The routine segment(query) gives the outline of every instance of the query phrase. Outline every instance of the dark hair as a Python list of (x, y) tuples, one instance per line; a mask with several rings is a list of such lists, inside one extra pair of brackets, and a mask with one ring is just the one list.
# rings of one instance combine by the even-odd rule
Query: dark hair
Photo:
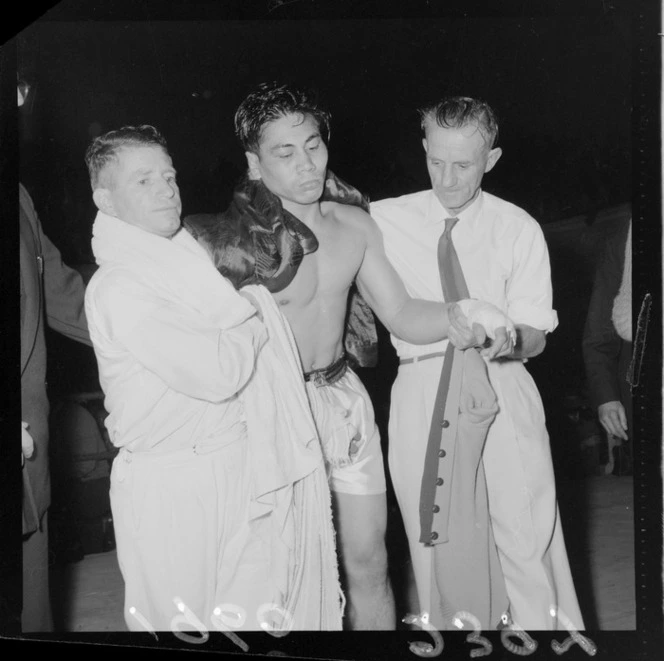
[(317, 123), (323, 139), (328, 142), (330, 132), (330, 113), (320, 106), (313, 92), (308, 90), (295, 88), (288, 85), (275, 82), (262, 83), (242, 101), (235, 114), (234, 121), (236, 135), (240, 141), (244, 150), (257, 153), (263, 129), (266, 124), (288, 114), (310, 115)]
[(158, 130), (149, 124), (139, 126), (127, 126), (106, 133), (95, 138), (86, 150), (85, 159), (89, 174), (91, 185), (93, 190), (98, 187), (101, 171), (111, 162), (117, 160), (117, 152), (125, 147), (138, 146), (158, 146), (168, 153), (166, 140)]
[(490, 149), (497, 147), (499, 130), (497, 116), (491, 107), (484, 101), (468, 97), (458, 96), (449, 96), (435, 103), (424, 106), (418, 110), (421, 121), (421, 129), (425, 131), (425, 123), (430, 120), (435, 121), (440, 127), (449, 128), (459, 128), (476, 123)]

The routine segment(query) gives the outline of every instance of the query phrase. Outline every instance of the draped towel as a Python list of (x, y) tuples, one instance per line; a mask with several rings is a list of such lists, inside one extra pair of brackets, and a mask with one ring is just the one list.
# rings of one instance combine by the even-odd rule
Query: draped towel
[(339, 584), (331, 506), (331, 498), (320, 443), (308, 401), (296, 345), (288, 323), (270, 293), (263, 286), (249, 285), (242, 289), (256, 298), (270, 336), (256, 364), (255, 374), (240, 395), (245, 405), (253, 481), (252, 518), (272, 512), (272, 551), (273, 575), (280, 591), (275, 601), (292, 615), (295, 629), (304, 630), (340, 630), (344, 600)]

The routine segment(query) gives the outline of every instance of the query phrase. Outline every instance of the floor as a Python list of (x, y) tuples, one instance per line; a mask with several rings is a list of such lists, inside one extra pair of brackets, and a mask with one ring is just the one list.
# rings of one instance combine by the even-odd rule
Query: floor
[[(633, 477), (606, 475), (573, 480), (559, 484), (559, 502), (571, 565), (587, 630), (631, 630), (636, 629), (633, 509)], [(85, 555), (83, 559), (57, 568), (53, 588), (57, 605), (56, 614), (62, 631), (83, 632), (126, 631), (122, 613), (123, 586), (115, 551)]]

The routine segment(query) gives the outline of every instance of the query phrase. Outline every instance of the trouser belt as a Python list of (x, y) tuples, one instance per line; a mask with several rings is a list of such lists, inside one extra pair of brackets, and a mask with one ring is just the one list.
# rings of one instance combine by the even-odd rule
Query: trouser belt
[(345, 373), (348, 367), (347, 358), (343, 355), (327, 367), (304, 373), (304, 381), (311, 382), (318, 387), (332, 384), (339, 380)]
[(432, 358), (437, 357), (441, 357), (445, 355), (445, 351), (440, 352), (435, 352), (427, 354), (421, 356), (417, 356), (410, 358), (400, 359), (399, 364), (401, 365), (419, 362)]

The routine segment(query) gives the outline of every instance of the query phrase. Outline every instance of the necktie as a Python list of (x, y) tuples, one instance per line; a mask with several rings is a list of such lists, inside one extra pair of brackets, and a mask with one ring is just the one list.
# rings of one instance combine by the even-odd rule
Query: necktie
[(464, 299), (469, 297), (468, 291), (462, 269), (451, 236), (451, 232), (459, 219), (454, 217), (445, 218), (445, 229), (439, 241), (438, 248), (438, 264), (443, 290), (444, 298), (446, 302), (452, 302)]
[[(448, 345), (445, 356), (438, 387), (430, 429), (421, 484), (420, 507), (420, 523), (421, 529), (420, 542), (430, 544), (438, 538), (438, 534), (432, 531), (433, 517), (435, 505), (436, 488), (441, 485), (438, 477), (438, 463), (440, 459), (441, 430), (446, 428), (450, 425), (444, 418), (446, 404), (455, 354), (454, 346)], [(445, 229), (439, 240), (438, 249), (438, 265), (445, 302), (453, 302), (469, 297), (467, 286), (451, 236), (451, 232), (459, 218), (445, 218)]]

